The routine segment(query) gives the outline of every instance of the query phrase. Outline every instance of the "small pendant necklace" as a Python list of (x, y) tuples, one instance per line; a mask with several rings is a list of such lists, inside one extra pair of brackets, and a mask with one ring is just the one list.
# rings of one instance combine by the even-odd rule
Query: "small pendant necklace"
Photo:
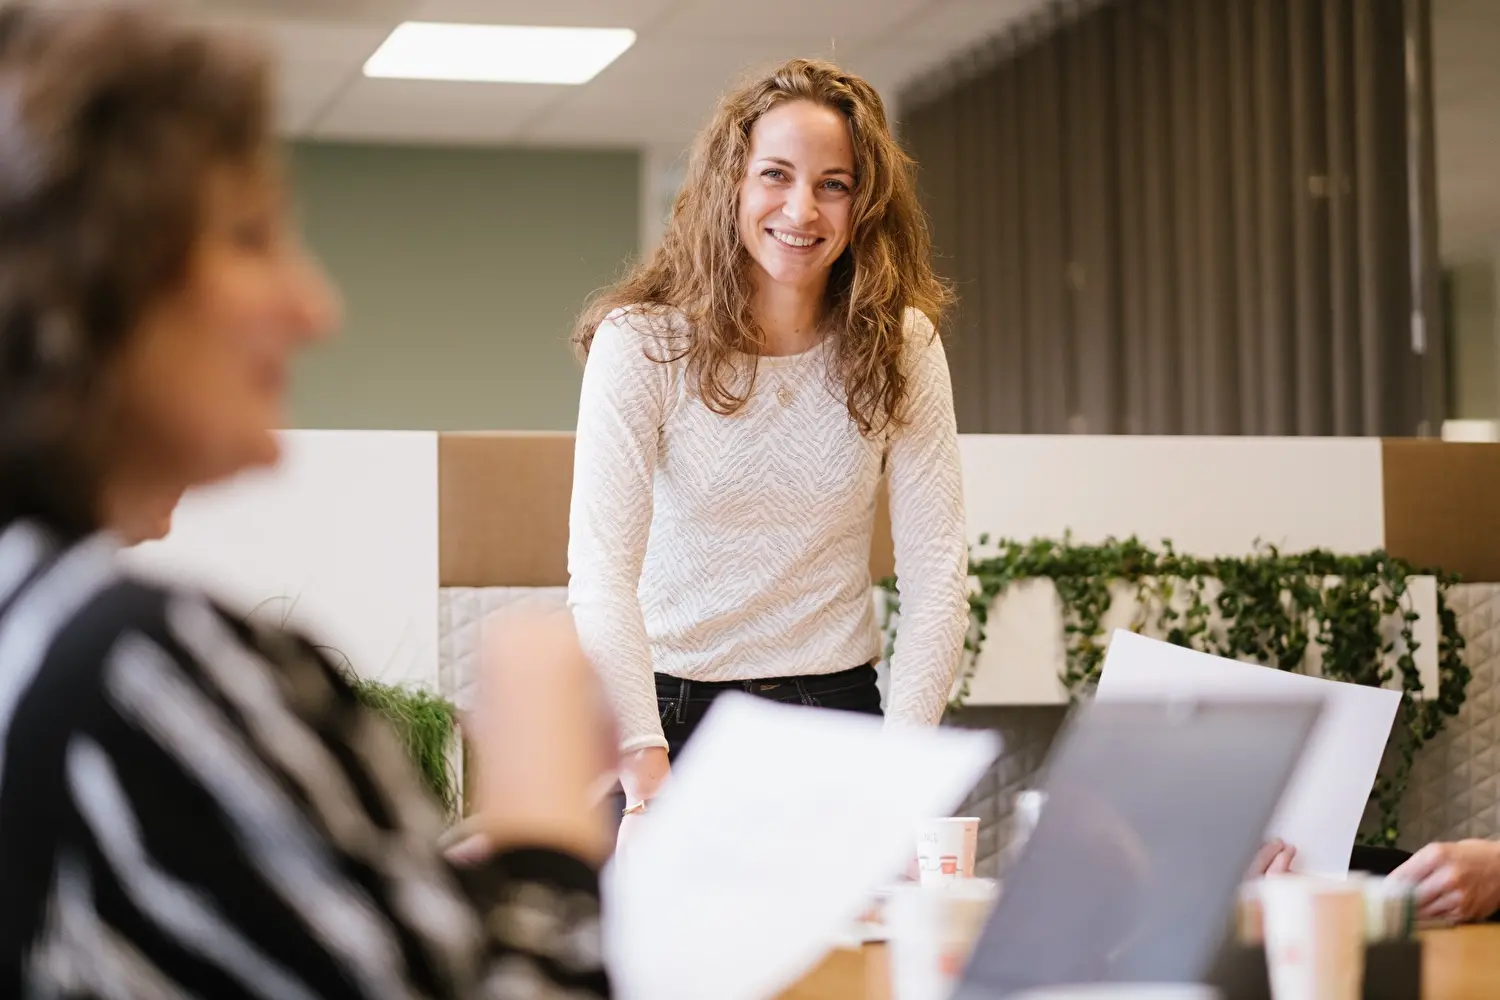
[(777, 387), (774, 394), (777, 402), (782, 408), (790, 407), (796, 399), (796, 389), (792, 381), (793, 373), (798, 365), (821, 346), (827, 334), (820, 331), (818, 338), (812, 346), (793, 359), (789, 359), (791, 363), (778, 371)]

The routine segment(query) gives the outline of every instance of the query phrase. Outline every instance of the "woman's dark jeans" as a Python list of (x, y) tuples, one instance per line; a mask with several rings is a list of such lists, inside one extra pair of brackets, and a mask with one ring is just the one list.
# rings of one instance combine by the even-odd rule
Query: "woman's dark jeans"
[[(737, 691), (781, 703), (878, 716), (883, 715), (875, 668), (865, 665), (833, 674), (723, 682), (690, 681), (659, 674), (655, 677), (659, 711), (665, 736), (669, 744), (669, 759), (674, 760), (703, 719), (714, 701), (726, 692)], [(627, 804), (623, 792), (617, 784), (615, 791), (616, 818)]]
[(669, 745), (669, 757), (674, 760), (704, 718), (713, 702), (726, 692), (736, 691), (782, 703), (880, 716), (882, 712), (875, 668), (866, 665), (832, 674), (719, 682), (692, 681), (657, 674), (655, 678), (659, 711), (664, 732)]

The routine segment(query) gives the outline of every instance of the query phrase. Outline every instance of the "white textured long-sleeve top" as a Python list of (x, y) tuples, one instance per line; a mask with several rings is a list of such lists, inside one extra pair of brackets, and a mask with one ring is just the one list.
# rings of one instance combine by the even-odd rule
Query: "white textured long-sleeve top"
[(958, 668), (968, 623), (967, 543), (951, 381), (942, 345), (926, 316), (912, 308), (906, 322), (909, 397), (902, 426), (867, 437), (850, 418), (843, 389), (830, 374), (826, 341), (801, 355), (759, 358), (755, 390), (739, 413), (721, 416), (698, 399), (685, 361), (656, 361), (678, 354), (662, 338), (681, 332), (679, 319), (616, 312), (598, 328), (585, 368), (578, 420), (569, 543), (569, 600), (584, 648), (601, 673), (619, 718), (623, 751), (665, 746), (652, 673), (714, 682), (829, 673), (872, 662), (880, 656), (881, 639), (872, 604), (869, 559), (879, 483), (887, 477), (901, 612), (885, 714), (895, 723), (935, 724), (941, 718)]

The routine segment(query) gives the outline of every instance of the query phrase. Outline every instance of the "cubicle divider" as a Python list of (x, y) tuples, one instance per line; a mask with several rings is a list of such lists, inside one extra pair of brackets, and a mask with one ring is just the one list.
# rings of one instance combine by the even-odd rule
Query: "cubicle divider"
[[(555, 599), (567, 583), (567, 518), (572, 479), (572, 435), (567, 433), (287, 431), (282, 467), (188, 496), (169, 540), (145, 546), (133, 556), (140, 566), (202, 580), (230, 602), (322, 633), (361, 672), (380, 679), (434, 686), (445, 673), (438, 610), (440, 592), (459, 592), (480, 605), (527, 596)], [(1491, 512), (1500, 492), (1500, 445), (1368, 439), (1075, 437), (968, 435), (960, 437), (970, 540), (1072, 536), (1079, 543), (1135, 535), (1152, 544), (1169, 537), (1179, 551), (1201, 556), (1244, 555), (1259, 543), (1351, 554), (1384, 548), (1418, 565), (1438, 565), (1473, 582), (1500, 581), (1500, 517)], [(1058, 631), (1042, 623), (1051, 598), (1032, 589), (1001, 610), (972, 692), (975, 703), (1017, 704), (1057, 702)], [(882, 499), (872, 540), (870, 566), (873, 581), (895, 573), (889, 522)]]
[[(465, 707), (473, 682), (479, 624), (488, 611), (520, 601), (561, 604), (567, 581), (567, 518), (572, 479), (572, 434), (295, 431), (285, 433), (286, 460), (281, 467), (186, 497), (172, 536), (131, 556), (143, 568), (200, 579), (236, 607), (308, 628), (365, 677), (437, 689)], [(1500, 584), (1500, 445), (1369, 439), (1067, 437), (962, 435), (967, 526), (974, 544), (984, 535), (1022, 539), (1070, 535), (1079, 543), (1135, 535), (1152, 544), (1169, 537), (1180, 552), (1203, 556), (1247, 554), (1257, 543), (1351, 554), (1384, 549), (1419, 566), (1439, 566), (1477, 584)], [(1046, 587), (1027, 585), (1008, 596), (996, 610), (971, 688), (972, 719), (1018, 728), (990, 791), (996, 799), (1028, 776), (1055, 725), (1065, 694), (1057, 678), (1063, 654), (1057, 603)], [(1473, 828), (1475, 795), (1449, 782), (1436, 797), (1418, 798), (1434, 829), (1456, 814)], [(1445, 750), (1444, 761), (1466, 760), (1495, 724), (1488, 692), (1458, 722), (1476, 734)], [(882, 501), (871, 545), (872, 580), (894, 573), (889, 521)], [(1418, 586), (1420, 651), (1428, 679), (1437, 647), (1431, 591)], [(1490, 786), (1500, 786), (1500, 747), (1494, 737), (1480, 750), (1494, 758)], [(1478, 598), (1470, 623), (1489, 606)]]
[[(1386, 548), (1418, 565), (1436, 564), (1435, 554), (1500, 580), (1500, 530), (1473, 524), (1483, 514), (1486, 483), (1500, 491), (1500, 447), (1356, 439), (1079, 437), (966, 435), (960, 438), (969, 540), (1071, 536), (1080, 543), (1136, 535), (1153, 544), (1169, 537), (1180, 551), (1202, 556), (1243, 556), (1260, 544), (1352, 554)], [(441, 583), (445, 590), (444, 645), (454, 653), (443, 669), (457, 691), (463, 689), (477, 621), (489, 610), (522, 597), (558, 601), (566, 584), (567, 513), (572, 480), (572, 434), (477, 433), (440, 436)], [(998, 607), (970, 689), (970, 704), (1063, 704), (1067, 696), (1057, 679), (1063, 660), (1063, 636), (1055, 598), (1046, 582), (1016, 589)], [(1436, 677), (1435, 592), (1429, 583), (1413, 587), (1418, 613), (1419, 661), (1428, 684)], [(879, 580), (895, 572), (889, 520), (882, 500), (871, 546), (871, 579)], [(1429, 525), (1429, 509), (1442, 511), (1441, 525)], [(1114, 616), (1127, 623), (1132, 612), (1122, 604)]]

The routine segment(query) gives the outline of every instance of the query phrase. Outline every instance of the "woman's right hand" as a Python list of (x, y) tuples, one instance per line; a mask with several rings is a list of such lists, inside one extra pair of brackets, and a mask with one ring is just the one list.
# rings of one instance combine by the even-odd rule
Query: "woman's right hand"
[[(624, 794), (627, 808), (642, 802), (648, 802), (657, 795), (670, 776), (670, 764), (667, 750), (659, 747), (649, 747), (629, 753), (622, 758), (620, 766), (620, 784)], [(637, 825), (645, 819), (643, 813), (635, 812), (621, 817), (617, 844), (627, 844)]]
[(659, 747), (648, 747), (625, 755), (621, 760), (620, 780), (628, 806), (654, 798), (670, 776), (670, 764), (667, 750)]

